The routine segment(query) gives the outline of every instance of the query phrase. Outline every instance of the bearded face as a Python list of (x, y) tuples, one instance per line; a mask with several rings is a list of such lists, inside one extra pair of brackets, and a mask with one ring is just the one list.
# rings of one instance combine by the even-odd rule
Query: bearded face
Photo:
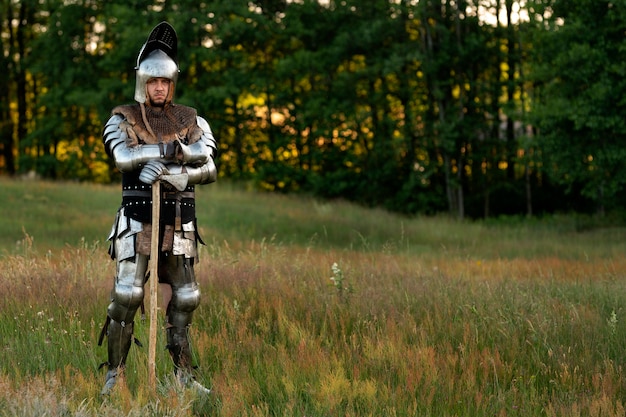
[(171, 80), (164, 78), (158, 78), (150, 78), (146, 84), (146, 89), (150, 107), (164, 107), (169, 96), (171, 85)]

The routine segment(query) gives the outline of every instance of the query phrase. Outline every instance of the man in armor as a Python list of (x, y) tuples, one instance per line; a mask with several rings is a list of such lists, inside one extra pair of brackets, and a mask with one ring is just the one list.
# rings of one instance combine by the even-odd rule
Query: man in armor
[(217, 145), (208, 123), (192, 108), (172, 103), (179, 72), (177, 58), (177, 36), (173, 27), (164, 21), (153, 29), (139, 53), (136, 70), (135, 104), (115, 107), (103, 130), (103, 140), (106, 151), (122, 174), (122, 201), (109, 237), (111, 244), (109, 253), (116, 262), (116, 273), (106, 320), (99, 339), (101, 345), (106, 333), (108, 345), (108, 369), (102, 394), (106, 395), (111, 391), (124, 368), (129, 349), (133, 340), (134, 317), (143, 300), (151, 247), (152, 197), (151, 188), (154, 183), (161, 182), (158, 276), (166, 307), (167, 348), (172, 358), (177, 379), (186, 386), (209, 392), (194, 379), (190, 344), (188, 333), (193, 313), (200, 303), (200, 292), (194, 274), (198, 239), (195, 212), (194, 185), (215, 182), (217, 177), (215, 161)]

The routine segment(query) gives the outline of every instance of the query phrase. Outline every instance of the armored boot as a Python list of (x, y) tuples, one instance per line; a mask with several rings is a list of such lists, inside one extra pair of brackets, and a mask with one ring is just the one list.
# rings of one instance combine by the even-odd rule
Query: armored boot
[(123, 371), (128, 353), (132, 342), (133, 336), (134, 322), (128, 324), (120, 323), (114, 320), (110, 320), (107, 327), (108, 349), (108, 371), (105, 378), (105, 383), (100, 395), (108, 395), (116, 383), (119, 373)]
[(167, 333), (167, 348), (174, 363), (176, 380), (184, 387), (193, 389), (199, 394), (209, 394), (210, 390), (205, 387), (194, 379), (191, 352), (188, 334), (188, 328), (170, 327), (166, 329)]

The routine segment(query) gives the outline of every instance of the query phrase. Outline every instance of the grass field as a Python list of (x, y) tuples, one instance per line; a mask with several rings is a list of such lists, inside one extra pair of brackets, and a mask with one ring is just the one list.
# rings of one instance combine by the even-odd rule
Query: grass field
[(0, 180), (0, 415), (13, 416), (438, 416), (624, 416), (626, 397), (626, 288), (625, 229), (621, 227), (590, 227), (590, 221), (566, 216), (547, 219), (483, 222), (458, 222), (443, 218), (406, 218), (341, 202), (322, 202), (307, 198), (256, 193), (220, 183), (198, 189), (199, 223), (205, 245), (196, 272), (204, 295), (191, 331), (200, 381), (214, 390), (211, 396), (200, 399), (174, 385), (162, 333), (157, 348), (158, 391), (155, 397), (147, 386), (148, 320), (136, 324), (136, 335), (145, 348), (132, 347), (125, 379), (108, 399), (99, 398), (105, 372), (97, 368), (106, 358), (106, 349), (96, 343), (105, 315), (115, 265), (108, 259), (106, 237), (121, 197), (118, 186)]

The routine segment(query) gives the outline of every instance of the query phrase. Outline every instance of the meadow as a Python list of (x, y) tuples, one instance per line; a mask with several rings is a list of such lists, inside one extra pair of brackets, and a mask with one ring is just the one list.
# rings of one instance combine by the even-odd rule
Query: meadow
[(149, 321), (137, 317), (136, 336), (145, 346), (131, 348), (125, 378), (105, 400), (99, 396), (105, 372), (97, 368), (106, 358), (106, 348), (96, 344), (105, 316), (114, 271), (105, 240), (120, 200), (119, 185), (14, 181), (3, 179), (0, 188), (0, 415), (6, 416), (345, 416), (624, 416), (626, 397), (626, 258), (625, 228), (575, 216), (459, 222), (443, 217), (404, 217), (339, 201), (323, 202), (303, 197), (256, 193), (224, 182), (197, 188), (198, 221), (204, 242), (196, 272), (203, 294), (191, 331), (199, 381), (213, 390), (209, 397), (199, 397), (175, 385), (162, 331), (157, 345), (157, 393), (148, 388), (147, 348)]

